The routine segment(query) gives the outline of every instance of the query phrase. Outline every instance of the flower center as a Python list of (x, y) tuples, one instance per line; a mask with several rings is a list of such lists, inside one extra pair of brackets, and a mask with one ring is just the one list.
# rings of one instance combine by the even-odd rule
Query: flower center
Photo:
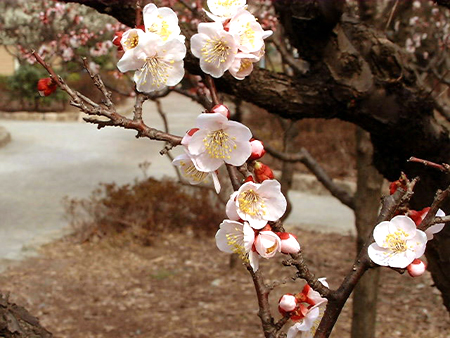
[(203, 172), (196, 169), (196, 168), (192, 163), (188, 164), (182, 161), (183, 162), (180, 162), (184, 175), (184, 176), (192, 179), (197, 182), (201, 182), (205, 180), (208, 174), (207, 172)]
[(225, 63), (230, 53), (230, 48), (225, 41), (220, 38), (214, 38), (210, 39), (207, 39), (205, 44), (201, 50), (202, 54), (206, 63), (217, 63), (217, 67), (220, 67), (221, 63)]
[(147, 57), (144, 64), (141, 68), (141, 73), (137, 74), (137, 78), (144, 77), (142, 84), (146, 83), (150, 76), (152, 82), (152, 86), (160, 87), (165, 85), (167, 83), (169, 76), (168, 70), (172, 68), (167, 62), (161, 60), (156, 56), (151, 57)]
[(139, 37), (137, 33), (132, 34), (129, 34), (128, 38), (125, 41), (121, 42), (122, 44), (125, 48), (127, 50), (135, 48), (138, 45), (139, 41)]
[(155, 22), (151, 24), (151, 26), (147, 28), (148, 33), (149, 32), (158, 34), (162, 39), (163, 41), (167, 41), (168, 37), (171, 35), (172, 31), (169, 30), (169, 25), (166, 20), (161, 20), (164, 18), (160, 15), (158, 15), (159, 22)]
[(230, 153), (235, 149), (237, 149), (237, 146), (235, 142), (236, 137), (230, 137), (224, 130), (220, 129), (209, 133), (207, 135), (203, 140), (206, 149), (210, 157), (218, 159), (231, 159)]
[(245, 29), (241, 35), (240, 36), (241, 40), (241, 44), (245, 45), (249, 44), (252, 46), (254, 46), (255, 35), (255, 31), (250, 27), (250, 23), (249, 21), (246, 25)]
[[(260, 195), (257, 194), (253, 189), (249, 189), (239, 194), (238, 200), (241, 211), (251, 216), (262, 216), (266, 213), (264, 210), (265, 207), (264, 202)], [(270, 252), (274, 250), (274, 247), (266, 249)]]
[(244, 71), (250, 67), (252, 66), (252, 62), (248, 59), (243, 59), (241, 62), (240, 67), (238, 72), (240, 72)]
[(234, 253), (238, 254), (241, 259), (249, 263), (248, 254), (245, 249), (243, 241), (244, 235), (243, 230), (238, 228), (235, 228), (236, 232), (240, 233), (238, 234), (232, 234), (230, 233), (226, 234), (227, 242), (227, 243), (232, 249), (233, 253)]
[(401, 253), (407, 251), (408, 247), (407, 246), (407, 242), (405, 238), (405, 237), (409, 236), (402, 230), (399, 230), (395, 232), (386, 236), (385, 242), (386, 242), (389, 249), (395, 253)]

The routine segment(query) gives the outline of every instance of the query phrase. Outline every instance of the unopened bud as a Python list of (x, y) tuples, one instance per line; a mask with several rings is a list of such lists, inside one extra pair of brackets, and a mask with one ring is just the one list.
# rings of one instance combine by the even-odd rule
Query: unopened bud
[(411, 264), (407, 266), (407, 270), (410, 276), (413, 277), (417, 277), (422, 275), (426, 270), (426, 264), (422, 261), (419, 259), (415, 259)]
[(256, 162), (254, 166), (254, 172), (256, 180), (260, 183), (268, 179), (274, 179), (274, 175), (272, 170), (266, 165), (260, 162)]
[(54, 82), (52, 78), (48, 77), (49, 78), (43, 78), (38, 81), (37, 88), (41, 96), (48, 96), (54, 92), (55, 92), (57, 88), (57, 84)]
[(296, 309), (297, 305), (297, 300), (295, 296), (291, 294), (285, 294), (280, 298), (278, 307), (279, 311), (283, 316), (287, 313), (292, 311)]
[(230, 117), (230, 112), (228, 108), (224, 105), (222, 104), (218, 104), (220, 105), (216, 105), (208, 112), (213, 113), (219, 113), (228, 118)]
[(251, 161), (260, 159), (266, 153), (263, 143), (259, 140), (253, 139), (253, 137), (250, 141), (252, 152), (248, 160)]
[(285, 232), (280, 232), (276, 234), (280, 237), (281, 241), (281, 252), (285, 254), (295, 254), (299, 252), (300, 250), (300, 245), (297, 240), (295, 235)]

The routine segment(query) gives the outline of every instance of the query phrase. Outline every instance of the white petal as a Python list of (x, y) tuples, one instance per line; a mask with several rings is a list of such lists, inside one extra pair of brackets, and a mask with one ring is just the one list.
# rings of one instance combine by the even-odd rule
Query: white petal
[(415, 257), (415, 253), (411, 250), (407, 250), (407, 251), (393, 255), (391, 255), (389, 261), (389, 265), (390, 267), (399, 268), (405, 268), (414, 261)]
[(211, 175), (212, 175), (214, 187), (217, 194), (219, 194), (221, 189), (221, 185), (217, 175), (216, 172), (212, 172)]
[(192, 155), (196, 156), (205, 152), (206, 150), (203, 140), (207, 135), (209, 131), (202, 129), (200, 129), (191, 136), (188, 142), (187, 148), (189, 153)]
[(146, 61), (137, 58), (135, 52), (131, 50), (130, 51), (126, 51), (120, 60), (118, 61), (117, 66), (120, 72), (124, 73), (128, 71), (140, 69)]
[(391, 234), (399, 230), (401, 230), (405, 232), (408, 236), (406, 236), (410, 238), (415, 236), (416, 230), (417, 228), (414, 221), (410, 218), (407, 216), (402, 215), (398, 215), (391, 219), (390, 224), (391, 222), (390, 230)]
[(229, 219), (234, 220), (239, 220), (240, 218), (237, 212), (236, 200), (235, 202), (235, 200), (238, 193), (239, 192), (236, 192), (232, 193), (226, 205), (226, 214)]
[(196, 120), (197, 127), (200, 129), (206, 129), (212, 131), (223, 129), (228, 121), (228, 119), (223, 115), (219, 113), (205, 113), (199, 115)]
[(410, 240), (407, 241), (408, 245), (410, 245), (411, 244), (414, 248), (415, 257), (413, 258), (418, 258), (422, 256), (424, 253), (426, 248), (427, 240), (427, 234), (420, 230), (416, 230), (416, 236)]
[(208, 154), (206, 151), (196, 156), (192, 159), (197, 169), (201, 171), (210, 172), (217, 170), (220, 166), (224, 164), (224, 162), (222, 159), (213, 157)]
[(256, 252), (250, 251), (249, 254), (249, 262), (252, 268), (255, 273), (259, 268), (259, 261), (260, 257)]
[(381, 247), (376, 243), (372, 243), (368, 248), (368, 254), (371, 260), (375, 263), (381, 266), (388, 266), (389, 264), (389, 255), (388, 257), (389, 250), (386, 249)]
[(382, 247), (386, 244), (385, 243), (386, 236), (390, 234), (389, 227), (391, 222), (387, 221), (383, 221), (376, 226), (373, 232), (374, 239), (378, 246)]

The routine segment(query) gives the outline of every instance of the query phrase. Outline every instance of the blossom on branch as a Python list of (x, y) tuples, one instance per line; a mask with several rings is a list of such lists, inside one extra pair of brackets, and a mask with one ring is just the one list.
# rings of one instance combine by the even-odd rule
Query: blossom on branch
[(254, 271), (257, 271), (259, 266), (259, 256), (252, 249), (255, 238), (255, 232), (249, 225), (247, 222), (242, 223), (237, 221), (229, 220), (225, 220), (220, 224), (220, 228), (217, 232), (215, 238), (217, 247), (222, 251), (226, 253), (235, 253), (239, 255), (241, 259), (249, 263), (252, 267)]
[(166, 41), (173, 38), (178, 38), (181, 32), (180, 28), (178, 24), (178, 18), (176, 13), (172, 9), (165, 7), (157, 8), (157, 6), (151, 3), (144, 7), (143, 12), (143, 19), (145, 28), (145, 32), (155, 33), (161, 37), (163, 41)]
[(423, 255), (426, 247), (427, 237), (423, 231), (417, 230), (414, 222), (411, 218), (401, 215), (393, 218), (389, 221), (383, 221), (376, 226), (373, 232), (375, 242), (370, 245), (368, 249), (368, 253), (371, 260), (375, 263), (382, 266), (387, 266), (397, 268), (405, 268), (417, 258)]
[(216, 172), (207, 172), (199, 171), (195, 166), (191, 158), (186, 154), (181, 154), (175, 158), (172, 162), (172, 164), (180, 168), (180, 173), (187, 179), (190, 184), (196, 185), (202, 183), (207, 183), (207, 179), (210, 175), (212, 177), (215, 189), (218, 194), (221, 189), (220, 183), (217, 176)]
[(164, 7), (159, 9), (153, 4), (149, 4), (144, 7), (143, 14), (144, 25), (143, 29), (138, 28), (129, 30), (116, 38), (125, 52), (117, 65), (118, 69), (122, 72), (135, 70), (134, 80), (136, 84), (136, 89), (141, 92), (151, 92), (156, 90), (160, 90), (167, 86), (174, 86), (180, 82), (184, 76), (184, 64), (183, 60), (186, 54), (185, 37), (181, 35), (176, 14), (170, 8)]
[(207, 5), (210, 11), (211, 12), (205, 11), (208, 16), (215, 21), (223, 22), (232, 17), (238, 10), (246, 5), (246, 0), (208, 0)]
[(49, 78), (43, 78), (38, 81), (37, 86), (40, 96), (48, 96), (55, 92), (57, 88), (57, 84), (56, 83), (52, 78), (48, 77)]
[(198, 57), (200, 60), (200, 66), (203, 72), (217, 78), (221, 77), (225, 71), (229, 69), (234, 60), (238, 50), (237, 46), (236, 37), (226, 31), (220, 23), (214, 22), (210, 23), (200, 23), (198, 29), (199, 33), (192, 36), (191, 41), (191, 50), (194, 56)]
[[(291, 320), (296, 323), (288, 329), (287, 336), (289, 338), (295, 338), (299, 332), (302, 338), (312, 338), (318, 326), (320, 319), (323, 314), (323, 306), (327, 303), (327, 299), (321, 297), (319, 293), (306, 284), (301, 293), (294, 295), (295, 299), (292, 299), (292, 295), (287, 294), (280, 298), (278, 309), (283, 316), (289, 315)], [(319, 281), (328, 288), (328, 284), (324, 278), (320, 278)]]
[(286, 199), (281, 192), (281, 186), (279, 182), (275, 180), (266, 180), (260, 184), (252, 182), (246, 182), (235, 192), (231, 195), (226, 207), (227, 215), (230, 216), (236, 215), (241, 219), (249, 222), (250, 226), (257, 230), (264, 228), (269, 221), (277, 221), (285, 212), (287, 205)]
[(234, 121), (230, 121), (220, 113), (208, 113), (206, 114), (200, 114), (197, 118), (197, 126), (198, 130), (192, 135), (187, 143), (187, 150), (197, 169), (201, 171), (211, 172), (217, 170), (223, 163), (239, 166), (245, 163), (251, 153), (250, 140), (252, 136), (250, 130), (242, 124)]
[[(186, 48), (183, 42), (177, 39), (163, 41), (161, 37), (153, 33), (139, 33), (139, 28), (129, 33), (125, 32), (122, 37), (122, 45), (125, 51), (124, 55), (119, 61), (117, 66), (121, 72), (136, 70), (134, 77), (137, 90), (141, 92), (150, 92), (163, 89), (166, 86), (173, 86), (179, 83), (182, 79), (184, 75), (184, 64), (183, 60), (186, 53)], [(134, 45), (131, 41), (129, 47), (126, 42), (130, 39), (129, 35), (131, 35), (139, 40)]]

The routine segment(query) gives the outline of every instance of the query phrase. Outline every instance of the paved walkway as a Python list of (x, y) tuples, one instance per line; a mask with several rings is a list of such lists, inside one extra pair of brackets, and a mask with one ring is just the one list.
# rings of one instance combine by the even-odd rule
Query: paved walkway
[[(159, 178), (165, 175), (175, 176), (175, 172), (169, 160), (160, 156), (159, 152), (162, 148), (162, 143), (143, 139), (136, 139), (133, 131), (110, 127), (97, 130), (95, 126), (81, 122), (18, 121), (0, 120), (0, 125), (10, 132), (12, 141), (0, 149), (0, 270), (11, 260), (15, 260), (35, 253), (34, 249), (39, 245), (61, 236), (67, 229), (67, 222), (64, 218), (64, 210), (61, 202), (64, 196), (75, 197), (86, 197), (97, 187), (99, 182), (115, 182), (119, 184), (131, 182), (137, 178), (142, 178), (143, 174), (138, 165), (146, 160), (152, 162), (147, 174)], [(285, 224), (300, 225), (316, 230), (348, 232), (353, 230), (353, 214), (349, 209), (330, 196), (316, 196), (293, 191), (290, 195), (295, 204), (294, 211)], [(195, 118), (203, 109), (190, 100), (176, 94), (172, 94), (162, 102), (168, 117), (172, 133), (181, 135), (195, 122)], [(152, 102), (147, 102), (144, 106), (144, 120), (152, 126), (163, 130), (163, 124)]]

